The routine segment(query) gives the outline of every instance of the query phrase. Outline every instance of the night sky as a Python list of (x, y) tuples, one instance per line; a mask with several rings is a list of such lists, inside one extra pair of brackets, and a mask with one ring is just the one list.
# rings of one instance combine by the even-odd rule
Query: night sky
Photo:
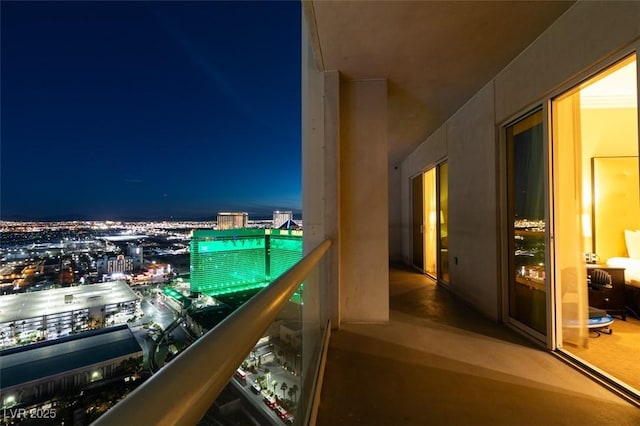
[(278, 209), (301, 209), (300, 124), (300, 2), (1, 2), (1, 196), (0, 215), (3, 220), (41, 219), (46, 220), (73, 219), (214, 219), (217, 211), (234, 210), (249, 211), (249, 218)]

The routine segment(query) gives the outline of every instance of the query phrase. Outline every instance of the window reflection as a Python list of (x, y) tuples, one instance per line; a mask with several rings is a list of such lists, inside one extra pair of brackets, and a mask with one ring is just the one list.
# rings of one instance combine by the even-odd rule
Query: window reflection
[(508, 207), (509, 223), (513, 224), (509, 234), (509, 269), (510, 273), (509, 292), (509, 313), (511, 317), (540, 333), (546, 336), (546, 234), (544, 192), (544, 144), (542, 118), (542, 111), (538, 111), (507, 128), (508, 178)]

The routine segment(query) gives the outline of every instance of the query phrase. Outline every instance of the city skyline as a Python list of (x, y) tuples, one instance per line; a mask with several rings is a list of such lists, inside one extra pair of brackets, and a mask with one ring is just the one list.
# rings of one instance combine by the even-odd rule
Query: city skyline
[(268, 217), (273, 210), (293, 210), (298, 217), (301, 209), (300, 134), (300, 6), (298, 2), (24, 2), (2, 2), (2, 155), (0, 219), (5, 220), (99, 220), (213, 219), (218, 211), (245, 211), (255, 217)]

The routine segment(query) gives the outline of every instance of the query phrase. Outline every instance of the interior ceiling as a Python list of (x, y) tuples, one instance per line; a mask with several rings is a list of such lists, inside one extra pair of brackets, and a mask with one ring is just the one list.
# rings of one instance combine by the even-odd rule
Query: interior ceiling
[(396, 165), (438, 128), (469, 99), (575, 2), (571, 1), (315, 1), (303, 2), (317, 59), (321, 70), (339, 70), (345, 79), (387, 78), (388, 82), (389, 122), (389, 163)]

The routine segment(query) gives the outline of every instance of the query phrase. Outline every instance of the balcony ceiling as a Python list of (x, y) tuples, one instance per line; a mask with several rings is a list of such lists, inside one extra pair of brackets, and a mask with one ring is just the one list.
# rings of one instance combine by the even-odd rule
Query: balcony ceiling
[(322, 70), (339, 70), (345, 79), (364, 79), (387, 78), (389, 90), (389, 164), (397, 164), (439, 127), (469, 99), (574, 3), (573, 1), (383, 1), (314, 1), (303, 1), (317, 61)]

